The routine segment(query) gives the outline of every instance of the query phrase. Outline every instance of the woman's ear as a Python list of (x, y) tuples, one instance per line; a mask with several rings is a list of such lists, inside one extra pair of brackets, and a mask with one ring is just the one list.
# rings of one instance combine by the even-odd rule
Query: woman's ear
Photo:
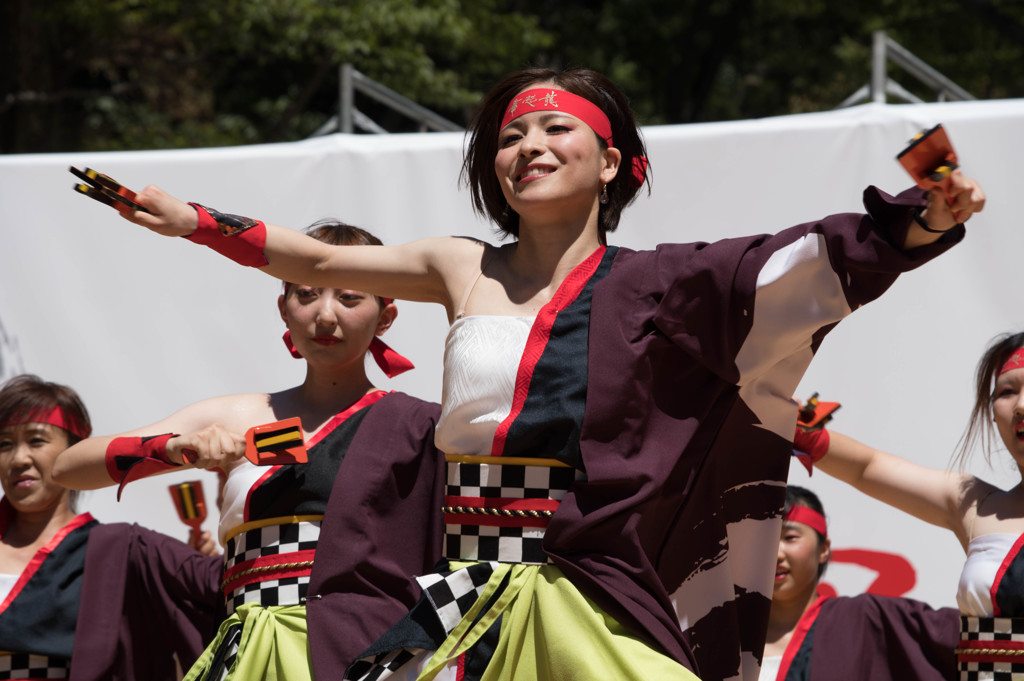
[(397, 318), (398, 312), (397, 306), (393, 303), (389, 303), (382, 309), (378, 318), (378, 322), (375, 335), (381, 335), (386, 331), (387, 331)]
[(621, 162), (622, 156), (620, 151), (614, 147), (609, 147), (603, 151), (603, 165), (600, 177), (602, 183), (607, 184), (614, 180), (617, 175)]
[(828, 563), (831, 557), (831, 540), (826, 538), (824, 541), (820, 542), (818, 564), (823, 565)]
[(286, 323), (288, 322), (285, 311), (285, 295), (281, 294), (283, 295), (279, 295), (277, 302), (279, 313), (283, 321)]

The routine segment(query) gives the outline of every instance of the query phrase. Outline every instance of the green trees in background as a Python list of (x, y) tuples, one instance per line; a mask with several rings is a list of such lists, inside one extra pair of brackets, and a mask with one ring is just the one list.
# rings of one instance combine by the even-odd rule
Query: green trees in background
[[(880, 29), (981, 99), (1024, 96), (1024, 2), (1007, 0), (559, 0), (166, 0), (3, 0), (0, 4), (0, 57), (0, 152), (32, 152), (190, 147), (285, 141), (307, 137), (337, 110), (339, 64), (348, 62), (373, 79), (463, 125), (482, 92), (504, 74), (525, 65), (586, 66), (607, 73), (627, 90), (643, 123), (654, 124), (749, 118), (833, 108), (870, 78), (871, 31)], [(358, 106), (391, 131), (412, 130), (412, 123), (362, 100)], [(894, 69), (892, 76), (925, 99), (931, 96)]]

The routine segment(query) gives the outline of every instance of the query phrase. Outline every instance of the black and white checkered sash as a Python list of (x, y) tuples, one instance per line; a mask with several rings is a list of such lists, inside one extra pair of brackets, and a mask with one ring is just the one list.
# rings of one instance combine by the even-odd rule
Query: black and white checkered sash
[(961, 681), (973, 681), (982, 679), (1005, 680), (1024, 678), (1024, 617), (985, 617), (961, 616), (961, 639), (956, 652)]
[(0, 651), (0, 679), (15, 679), (32, 681), (46, 679), (67, 679), (69, 675), (69, 660), (62, 657)]
[(583, 473), (555, 459), (454, 455), (447, 455), (447, 484), (444, 511), (446, 524), (444, 556), (450, 560), (542, 564), (550, 562), (542, 546), (546, 528), (570, 486)]
[(284, 517), (253, 521), (234, 528), (228, 535), (225, 554), (225, 569), (221, 586), (226, 598), (228, 616), (244, 603), (258, 603), (265, 606), (304, 604), (323, 517), (318, 515)]

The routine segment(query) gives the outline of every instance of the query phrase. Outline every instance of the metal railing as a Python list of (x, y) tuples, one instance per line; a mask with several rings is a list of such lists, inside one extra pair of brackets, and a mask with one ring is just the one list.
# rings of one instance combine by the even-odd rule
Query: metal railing
[(957, 101), (976, 100), (974, 96), (916, 56), (888, 36), (885, 31), (875, 31), (873, 35), (872, 52), (872, 67), (871, 82), (863, 86), (840, 104), (837, 108), (841, 108), (867, 101), (886, 103), (888, 95), (905, 102), (920, 103), (924, 101), (912, 93), (888, 76), (887, 69), (889, 61), (898, 66), (934, 91), (937, 101)]
[(374, 121), (355, 106), (355, 96), (357, 92), (373, 99), (419, 123), (420, 131), (463, 131), (462, 127), (371, 79), (356, 69), (350, 64), (346, 63), (339, 66), (339, 111), (310, 136), (315, 137), (334, 132), (352, 133), (357, 129), (374, 134), (386, 134), (389, 132)]

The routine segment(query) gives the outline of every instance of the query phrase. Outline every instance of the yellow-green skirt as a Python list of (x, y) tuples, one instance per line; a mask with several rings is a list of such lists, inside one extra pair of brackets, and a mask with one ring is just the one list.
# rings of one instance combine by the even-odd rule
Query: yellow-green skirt
[(312, 681), (312, 671), (307, 632), (306, 609), (304, 605), (296, 605), (263, 607), (256, 602), (242, 605), (222, 623), (215, 638), (185, 676), (185, 681), (249, 681), (255, 679), (271, 681)]
[[(429, 651), (408, 649), (404, 659), (393, 651), (376, 657), (377, 667), (360, 666), (360, 673), (348, 678), (443, 680), (458, 678), (468, 681), (564, 681), (606, 679), (629, 681), (699, 681), (692, 672), (634, 635), (585, 596), (555, 566), (497, 563), (483, 590), (432, 655)], [(452, 571), (473, 564), (452, 562)], [(395, 661), (408, 660), (399, 667)]]

